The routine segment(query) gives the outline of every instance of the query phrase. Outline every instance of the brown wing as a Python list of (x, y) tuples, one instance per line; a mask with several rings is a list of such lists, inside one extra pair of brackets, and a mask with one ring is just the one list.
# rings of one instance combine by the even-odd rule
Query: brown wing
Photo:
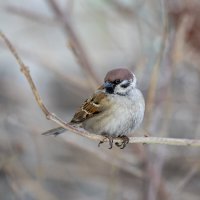
[[(97, 92), (99, 93), (96, 93), (90, 98), (86, 100), (80, 108), (75, 114), (73, 118), (70, 123), (80, 123), (88, 119), (93, 116), (98, 114), (104, 110), (105, 108), (106, 102), (105, 96), (106, 98), (106, 94), (102, 92)], [(105, 102), (102, 106), (102, 101), (105, 101)]]

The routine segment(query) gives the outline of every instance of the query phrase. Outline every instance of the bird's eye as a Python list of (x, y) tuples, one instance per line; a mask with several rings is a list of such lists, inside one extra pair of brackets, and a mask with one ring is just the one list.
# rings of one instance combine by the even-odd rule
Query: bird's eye
[(120, 79), (116, 79), (113, 83), (116, 84), (118, 84), (122, 81)]

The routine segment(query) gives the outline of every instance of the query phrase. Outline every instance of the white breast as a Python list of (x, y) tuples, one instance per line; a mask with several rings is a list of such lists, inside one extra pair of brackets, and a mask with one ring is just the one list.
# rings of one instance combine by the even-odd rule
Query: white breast
[(109, 98), (111, 102), (112, 106), (101, 114), (89, 119), (85, 122), (83, 123), (83, 127), (87, 130), (92, 133), (104, 135), (118, 136), (123, 135), (128, 135), (134, 131), (141, 123), (143, 119), (145, 106), (144, 100), (143, 96), (139, 90), (135, 88), (132, 91), (128, 96), (110, 95)]

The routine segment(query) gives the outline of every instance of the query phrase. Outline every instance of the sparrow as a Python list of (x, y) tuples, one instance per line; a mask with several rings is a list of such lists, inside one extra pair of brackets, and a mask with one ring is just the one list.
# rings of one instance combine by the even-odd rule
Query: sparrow
[[(143, 120), (145, 108), (145, 103), (144, 98), (140, 90), (136, 86), (136, 78), (134, 74), (125, 68), (118, 68), (112, 70), (107, 73), (104, 79), (104, 83), (97, 89), (91, 97), (86, 100), (74, 115), (72, 119), (69, 124), (72, 125), (77, 126), (77, 125), (92, 133), (104, 136), (109, 141), (110, 149), (113, 147), (113, 138), (121, 138), (122, 142), (114, 144), (122, 149), (129, 143), (129, 136), (131, 136), (135, 129), (137, 129)], [(42, 134), (45, 135), (53, 135), (57, 136), (67, 130), (62, 127), (58, 127), (50, 130)], [(100, 141), (98, 146), (105, 141)]]

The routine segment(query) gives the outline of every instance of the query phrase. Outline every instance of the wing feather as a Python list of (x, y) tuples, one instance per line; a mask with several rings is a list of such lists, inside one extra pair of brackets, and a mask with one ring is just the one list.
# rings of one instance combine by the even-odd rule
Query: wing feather
[(105, 106), (105, 104), (102, 104), (102, 101), (107, 101), (105, 100), (106, 94), (103, 92), (98, 92), (93, 95), (93, 96), (86, 100), (83, 104), (75, 114), (73, 118), (70, 123), (80, 123), (100, 113), (104, 110)]

